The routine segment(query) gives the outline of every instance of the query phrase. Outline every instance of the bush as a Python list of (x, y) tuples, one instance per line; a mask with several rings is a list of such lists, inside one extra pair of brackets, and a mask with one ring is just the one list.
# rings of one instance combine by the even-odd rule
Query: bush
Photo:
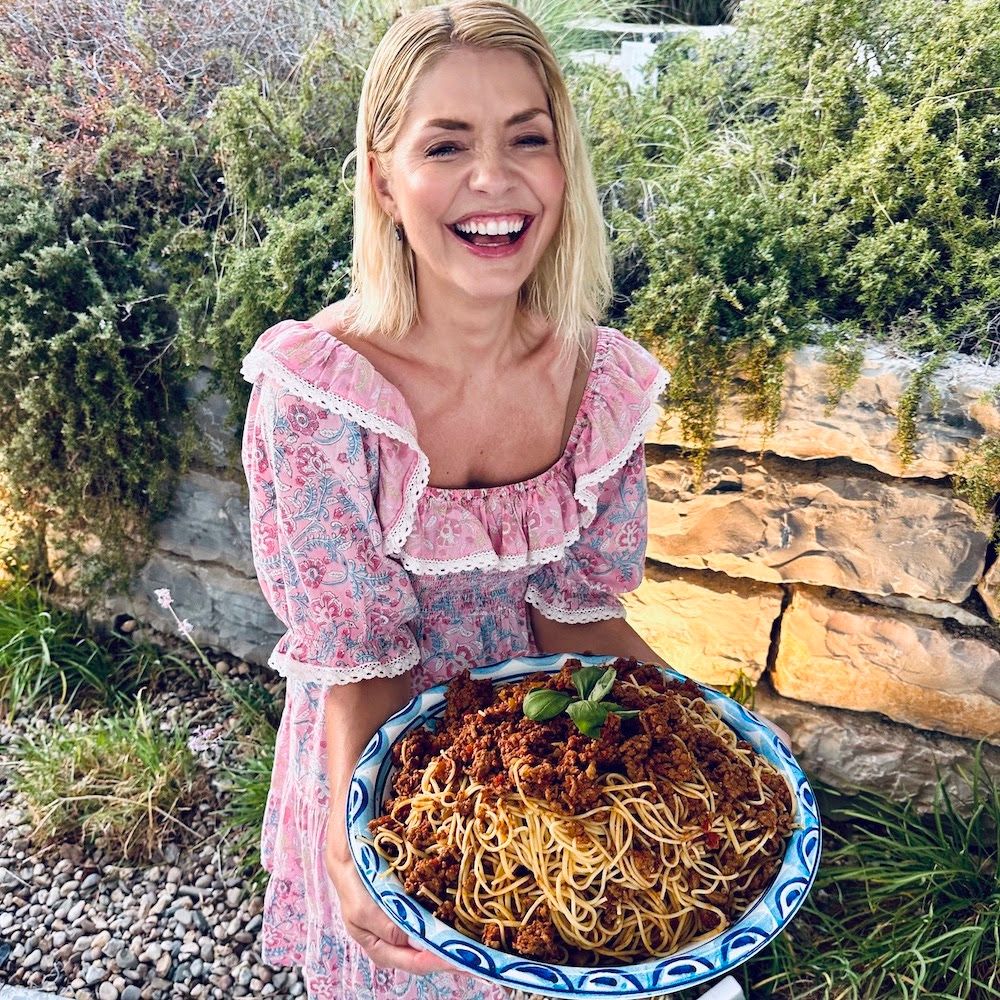
[[(616, 126), (621, 105), (610, 102), (592, 130), (607, 161), (627, 165), (619, 190), (642, 188), (653, 195), (618, 207), (619, 260), (629, 260), (636, 292), (624, 318), (627, 331), (660, 353), (674, 373), (668, 400), (689, 440), (707, 449), (722, 398), (740, 397), (747, 417), (774, 426), (786, 353), (810, 339), (836, 347), (842, 339), (871, 338), (932, 354), (955, 349), (997, 361), (1000, 306), (1000, 233), (993, 214), (1000, 194), (1000, 162), (995, 153), (1000, 126), (995, 84), (1000, 75), (1000, 27), (991, 4), (978, 0), (943, 6), (931, 0), (892, 0), (874, 7), (831, 0), (792, 3), (755, 0), (739, 7), (731, 37), (702, 44), (689, 37), (671, 38), (657, 53), (658, 76), (625, 111), (625, 119), (665, 123), (640, 129), (642, 156), (637, 159), (631, 133)], [(838, 378), (838, 392), (848, 385), (856, 351), (846, 350)], [(903, 434), (903, 456), (915, 433)]]

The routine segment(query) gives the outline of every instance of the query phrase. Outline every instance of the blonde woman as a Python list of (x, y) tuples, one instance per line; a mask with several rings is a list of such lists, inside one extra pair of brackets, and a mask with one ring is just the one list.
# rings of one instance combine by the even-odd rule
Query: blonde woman
[(262, 930), (265, 962), (302, 965), (312, 998), (495, 1000), (503, 992), (412, 946), (370, 901), (352, 865), (344, 830), (345, 798), (353, 765), (374, 731), (417, 692), (462, 670), (523, 654), (588, 651), (662, 661), (625, 622), (618, 595), (640, 584), (646, 537), (646, 499), (642, 440), (667, 377), (650, 355), (613, 329), (597, 326), (610, 294), (608, 255), (594, 181), (559, 67), (544, 36), (528, 17), (498, 0), (474, 0), (415, 10), (398, 18), (378, 45), (364, 81), (358, 119), (353, 278), (351, 294), (306, 321), (284, 320), (264, 333), (244, 363), (253, 387), (244, 441), (256, 565), (263, 591), (287, 628), (270, 661), (288, 680), (262, 839), (263, 863), (270, 873)]

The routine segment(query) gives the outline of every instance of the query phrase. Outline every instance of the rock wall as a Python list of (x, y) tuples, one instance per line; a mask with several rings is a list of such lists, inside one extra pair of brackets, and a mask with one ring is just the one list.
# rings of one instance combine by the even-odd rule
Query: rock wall
[[(925, 406), (919, 420), (918, 458), (905, 468), (898, 459), (893, 412), (916, 362), (870, 349), (859, 382), (831, 413), (825, 413), (826, 372), (816, 348), (804, 348), (790, 360), (779, 427), (766, 442), (754, 426), (743, 426), (734, 407), (726, 410), (700, 488), (696, 488), (676, 422), (664, 419), (648, 436), (649, 531), (646, 579), (626, 601), (630, 621), (677, 669), (711, 685), (730, 685), (742, 674), (758, 684), (758, 707), (786, 729), (806, 770), (841, 787), (867, 788), (928, 805), (937, 774), (970, 764), (977, 740), (985, 740), (984, 761), (1000, 776), (1000, 569), (989, 531), (953, 492), (949, 476), (965, 450), (983, 435), (1000, 433), (1000, 409), (985, 396), (1000, 380), (997, 370), (960, 358), (936, 374), (936, 407)], [(207, 371), (192, 386), (200, 440), (197, 462), (181, 485), (173, 512), (159, 527), (157, 549), (128, 594), (112, 599), (108, 610), (129, 611), (167, 632), (174, 624), (152, 597), (154, 588), (170, 587), (178, 613), (193, 622), (198, 641), (263, 663), (283, 629), (261, 597), (253, 572), (243, 479), (225, 400), (208, 391)]]
[(984, 436), (1000, 433), (1000, 412), (992, 392), (1000, 382), (1000, 372), (965, 358), (941, 368), (919, 416), (916, 460), (904, 467), (897, 452), (894, 412), (917, 361), (869, 349), (858, 384), (827, 414), (827, 373), (816, 348), (804, 348), (789, 363), (778, 429), (765, 442), (756, 426), (742, 424), (735, 406), (726, 407), (699, 489), (695, 487), (676, 419), (663, 418), (647, 437), (649, 508), (648, 570), (643, 585), (626, 600), (632, 625), (681, 670), (707, 683), (730, 685), (742, 673), (760, 683), (764, 707), (791, 733), (802, 760), (832, 781), (925, 800), (937, 769), (968, 762), (972, 741), (986, 740), (985, 759), (997, 768), (1000, 755), (1000, 568), (991, 536), (994, 524), (979, 524), (974, 511), (954, 494), (950, 477), (965, 451)]

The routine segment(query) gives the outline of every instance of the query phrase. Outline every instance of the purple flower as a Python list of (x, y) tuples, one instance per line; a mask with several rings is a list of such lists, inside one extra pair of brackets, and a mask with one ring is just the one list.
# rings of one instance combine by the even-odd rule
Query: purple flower
[(198, 728), (189, 738), (187, 744), (190, 750), (194, 753), (203, 753), (217, 746), (221, 739), (221, 725)]
[(169, 589), (164, 588), (153, 590), (158, 603), (162, 608), (169, 609), (172, 605), (172, 597)]

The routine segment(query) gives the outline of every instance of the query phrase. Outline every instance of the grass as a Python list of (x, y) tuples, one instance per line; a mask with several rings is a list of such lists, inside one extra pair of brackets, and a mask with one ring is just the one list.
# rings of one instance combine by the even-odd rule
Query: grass
[(271, 739), (254, 748), (255, 752), (244, 754), (242, 759), (234, 765), (224, 767), (222, 782), (227, 798), (226, 817), (220, 829), (220, 836), (229, 840), (235, 862), (246, 874), (249, 891), (258, 894), (263, 893), (268, 876), (261, 864), (260, 839), (274, 758), (274, 738), (272, 733)]
[(13, 785), (25, 798), (35, 840), (55, 842), (70, 838), (95, 844), (126, 860), (151, 859), (167, 829), (175, 837), (179, 827), (190, 832), (180, 817), (206, 797), (207, 781), (187, 743), (189, 733), (186, 726), (164, 728), (138, 697), (131, 710), (108, 716), (85, 716), (77, 710), (70, 719), (59, 719), (37, 734), (18, 737), (13, 747)]
[(1000, 787), (986, 775), (977, 758), (971, 773), (963, 774), (970, 804), (960, 809), (940, 782), (934, 812), (921, 816), (910, 807), (866, 793), (849, 798), (825, 788), (828, 803), (824, 822), (825, 856), (814, 890), (788, 932), (748, 969), (753, 996), (763, 989), (797, 1000), (873, 1000), (891, 997), (903, 1000), (981, 1000), (1000, 997), (1000, 873)]
[(43, 701), (73, 701), (85, 690), (107, 701), (113, 699), (112, 662), (104, 649), (85, 633), (82, 621), (67, 613), (49, 609), (37, 588), (15, 581), (6, 585), (0, 595), (0, 709), (11, 719), (18, 709), (29, 708)]
[(90, 633), (84, 617), (51, 606), (42, 590), (17, 576), (0, 585), (0, 710), (10, 722), (17, 713), (28, 714), (43, 705), (68, 705), (94, 701), (114, 709), (130, 706), (137, 692), (172, 671), (179, 670), (192, 674), (193, 670), (183, 659), (162, 651), (149, 642), (114, 633), (99, 642)]

